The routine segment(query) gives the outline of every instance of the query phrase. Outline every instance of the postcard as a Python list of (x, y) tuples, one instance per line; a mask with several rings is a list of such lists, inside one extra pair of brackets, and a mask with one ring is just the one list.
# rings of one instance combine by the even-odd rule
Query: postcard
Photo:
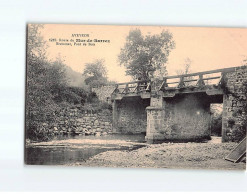
[(27, 31), (25, 131), (25, 165), (55, 165), (93, 167), (195, 169), (209, 169), (246, 170), (247, 78), (247, 28), (178, 27), (170, 26), (130, 26), (108, 25), (38, 24), (27, 24)]

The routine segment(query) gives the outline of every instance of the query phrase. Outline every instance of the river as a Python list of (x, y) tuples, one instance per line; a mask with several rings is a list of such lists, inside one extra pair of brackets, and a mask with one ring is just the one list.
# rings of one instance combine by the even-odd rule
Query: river
[(45, 142), (30, 143), (26, 145), (25, 154), (25, 160), (26, 164), (33, 165), (64, 165), (73, 163), (86, 161), (88, 159), (93, 156), (106, 151), (115, 150), (126, 150), (131, 151), (147, 145), (144, 140), (145, 135), (125, 135), (113, 134), (115, 135), (93, 136), (79, 136), (81, 135), (73, 136), (61, 136), (57, 137), (51, 141)]

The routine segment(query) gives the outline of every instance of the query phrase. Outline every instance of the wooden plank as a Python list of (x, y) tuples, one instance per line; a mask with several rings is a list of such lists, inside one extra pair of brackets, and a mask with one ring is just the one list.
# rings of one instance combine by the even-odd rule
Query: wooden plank
[(206, 92), (207, 95), (223, 95), (224, 93), (222, 89), (207, 89)]
[(203, 80), (207, 80), (218, 79), (221, 77), (219, 76), (215, 76), (217, 77), (213, 77), (203, 78)]
[(198, 76), (199, 74), (206, 75), (204, 74), (209, 74), (221, 72), (232, 72), (236, 70), (234, 69), (241, 67), (240, 65), (239, 67), (235, 67), (220, 69), (213, 70), (201, 72), (199, 72), (188, 74), (179, 75), (169, 76), (163, 77), (163, 79), (169, 79), (174, 78), (185, 77)]
[[(165, 79), (170, 79), (175, 78), (186, 77), (197, 76), (201, 74), (203, 75), (208, 74), (217, 73), (221, 72), (222, 73), (231, 72), (236, 70), (236, 68), (240, 68), (243, 66), (237, 66), (239, 67), (235, 67), (220, 69), (207, 71), (194, 73), (181, 75), (167, 76), (162, 78)], [(141, 80), (139, 81), (134, 81), (130, 82), (120, 83), (114, 84), (117, 85), (123, 85), (130, 84), (141, 83), (145, 83), (149, 82), (150, 84), (150, 80)], [(214, 79), (214, 77), (210, 77), (212, 78), (206, 78), (206, 80), (210, 79)]]
[(131, 84), (138, 83), (150, 82), (150, 80), (142, 80), (140, 81), (136, 81), (128, 82), (120, 83), (116, 83), (119, 85)]
[(225, 158), (225, 160), (227, 160), (235, 163), (240, 161), (242, 157), (246, 154), (246, 137), (230, 152)]

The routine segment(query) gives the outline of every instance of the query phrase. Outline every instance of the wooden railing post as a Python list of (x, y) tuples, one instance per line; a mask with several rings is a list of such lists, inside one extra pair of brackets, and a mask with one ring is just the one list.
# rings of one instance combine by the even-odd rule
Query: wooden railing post
[(119, 92), (118, 85), (117, 83), (115, 86), (115, 88), (113, 92), (114, 93), (118, 93)]
[(129, 91), (128, 83), (127, 83), (124, 90), (124, 91), (126, 95)]
[(139, 93), (140, 89), (140, 82), (138, 82), (136, 88), (136, 92)]
[(149, 81), (145, 90), (146, 92), (151, 90), (151, 80), (150, 83)]
[(221, 76), (217, 85), (223, 86), (225, 81), (225, 75), (226, 73), (225, 72), (221, 72)]
[(203, 80), (203, 74), (199, 74), (199, 77), (197, 82), (196, 85), (201, 87), (202, 86), (206, 85), (205, 84)]
[(164, 89), (164, 88), (168, 86), (167, 83), (167, 79), (164, 79), (159, 89), (159, 91)]
[(180, 88), (185, 86), (184, 81), (184, 76), (181, 76), (180, 79), (178, 86)]

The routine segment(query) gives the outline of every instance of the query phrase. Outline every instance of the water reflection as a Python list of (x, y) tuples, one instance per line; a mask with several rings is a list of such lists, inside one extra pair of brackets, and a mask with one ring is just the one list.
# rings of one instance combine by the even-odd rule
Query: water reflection
[(59, 165), (68, 164), (80, 161), (85, 161), (89, 158), (102, 152), (113, 150), (133, 150), (145, 146), (145, 142), (144, 135), (117, 135), (93, 136), (73, 136), (69, 135), (67, 136), (60, 136), (55, 138), (57, 139), (47, 142), (42, 142), (28, 145), (25, 150), (26, 154), (26, 164), (41, 165)]

